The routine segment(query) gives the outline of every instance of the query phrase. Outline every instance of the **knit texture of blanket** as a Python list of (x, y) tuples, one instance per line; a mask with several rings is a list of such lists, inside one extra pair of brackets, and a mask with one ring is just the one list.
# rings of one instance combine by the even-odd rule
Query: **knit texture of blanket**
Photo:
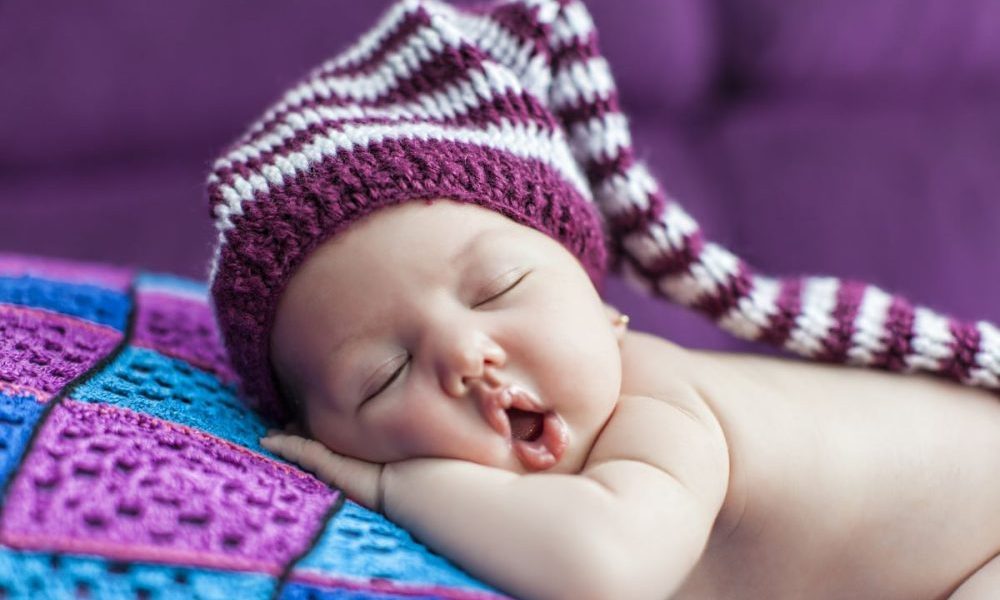
[(260, 447), (257, 440), (269, 427), (237, 398), (236, 379), (224, 355), (202, 283), (113, 267), (0, 254), (0, 598), (135, 598), (139, 599), (196, 598), (492, 599), (502, 596), (415, 541), (404, 531)]

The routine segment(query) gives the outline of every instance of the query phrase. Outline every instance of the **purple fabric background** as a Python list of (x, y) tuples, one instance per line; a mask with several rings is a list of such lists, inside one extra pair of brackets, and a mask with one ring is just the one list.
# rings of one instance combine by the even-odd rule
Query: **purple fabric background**
[[(1000, 4), (986, 0), (589, 0), (604, 50), (618, 79), (638, 155), (715, 239), (767, 274), (823, 274), (864, 279), (958, 318), (1000, 320), (1000, 112), (1000, 36)], [(389, 1), (301, 0), (266, 2), (176, 0), (165, 4), (99, 0), (83, 4), (9, 0), (0, 5), (0, 207), (0, 250), (110, 262), (204, 278), (213, 239), (203, 184), (212, 158), (293, 81), (356, 38)], [(689, 311), (644, 298), (612, 280), (607, 297), (633, 316), (633, 325), (695, 347), (748, 349)]]

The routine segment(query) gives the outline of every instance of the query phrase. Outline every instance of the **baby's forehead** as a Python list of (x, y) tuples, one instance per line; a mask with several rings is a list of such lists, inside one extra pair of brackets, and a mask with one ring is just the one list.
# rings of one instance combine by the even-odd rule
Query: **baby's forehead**
[(480, 207), (459, 205), (449, 202), (429, 206), (422, 202), (411, 202), (409, 207), (379, 211), (347, 230), (338, 234), (320, 246), (317, 259), (339, 263), (346, 268), (363, 262), (374, 266), (405, 267), (416, 260), (421, 264), (428, 262), (440, 267), (450, 267), (462, 261), (479, 257), (483, 250), (505, 250), (508, 246), (529, 247), (537, 252), (560, 252), (561, 244), (544, 233), (529, 227), (503, 215)]
[[(403, 295), (414, 297), (429, 286), (456, 289), (461, 280), (466, 287), (483, 286), (486, 282), (472, 279), (501, 276), (500, 270), (521, 266), (534, 267), (545, 265), (580, 263), (559, 241), (489, 209), (443, 201), (428, 205), (424, 202), (413, 201), (404, 206), (379, 211), (320, 245), (292, 277), (284, 295), (293, 302), (281, 302), (315, 313), (336, 309), (341, 317), (387, 304), (389, 299)], [(323, 314), (323, 319), (331, 319), (333, 315)]]

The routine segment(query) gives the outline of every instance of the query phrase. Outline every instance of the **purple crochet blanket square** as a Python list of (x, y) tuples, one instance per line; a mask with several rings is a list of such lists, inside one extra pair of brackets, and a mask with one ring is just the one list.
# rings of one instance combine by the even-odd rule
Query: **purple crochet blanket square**
[(206, 300), (180, 294), (141, 289), (137, 291), (138, 300), (132, 340), (134, 345), (156, 350), (162, 354), (186, 361), (217, 376), (225, 384), (236, 385), (239, 379), (230, 365), (210, 307)]
[(88, 321), (40, 309), (0, 304), (0, 392), (10, 395), (29, 395), (45, 403), (69, 382), (84, 373), (115, 348), (122, 338), (121, 332), (109, 327)]
[(0, 542), (14, 548), (90, 553), (123, 560), (147, 560), (266, 573), (278, 576), (283, 566), (306, 549), (339, 494), (300, 470), (271, 460), (213, 436), (150, 416), (111, 406), (66, 400), (52, 409), (9, 490), (0, 528)]

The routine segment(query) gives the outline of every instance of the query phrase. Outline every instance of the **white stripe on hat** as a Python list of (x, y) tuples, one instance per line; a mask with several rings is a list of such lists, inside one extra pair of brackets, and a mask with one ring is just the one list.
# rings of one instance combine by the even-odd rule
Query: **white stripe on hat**
[(731, 309), (718, 321), (719, 326), (733, 334), (744, 339), (758, 339), (767, 328), (771, 327), (771, 321), (778, 311), (777, 301), (780, 295), (781, 284), (773, 278), (759, 276), (751, 279), (752, 287), (748, 295), (739, 299), (736, 306)]
[(858, 365), (868, 365), (873, 363), (877, 355), (885, 351), (884, 326), (892, 301), (892, 297), (881, 289), (869, 285), (865, 288), (857, 315), (854, 321), (854, 332), (851, 338), (851, 347), (847, 353), (848, 363)]
[(556, 112), (580, 104), (582, 100), (587, 104), (594, 104), (597, 100), (609, 97), (616, 90), (607, 60), (600, 56), (594, 56), (583, 61), (573, 60), (562, 64), (553, 76), (552, 88), (550, 94), (550, 109)]
[(952, 345), (955, 341), (949, 327), (949, 319), (924, 307), (914, 308), (913, 337), (911, 341), (911, 348), (913, 352), (904, 357), (904, 361), (912, 369), (922, 368), (934, 371), (942, 367), (943, 362), (953, 357)]
[(739, 273), (740, 259), (717, 244), (706, 243), (700, 254), (691, 264), (688, 272), (664, 275), (657, 283), (658, 289), (668, 297), (686, 306), (690, 306), (707, 297), (715, 295), (720, 287), (727, 283)]
[[(262, 154), (279, 148), (312, 125), (320, 124), (337, 125), (338, 121), (366, 118), (383, 118), (404, 121), (411, 119), (430, 120), (444, 120), (466, 115), (472, 110), (492, 101), (496, 95), (519, 90), (519, 86), (500, 68), (490, 63), (483, 63), (488, 75), (475, 71), (468, 71), (466, 77), (439, 88), (429, 94), (424, 94), (405, 104), (385, 107), (361, 107), (357, 105), (307, 107), (285, 116), (274, 129), (266, 134), (233, 149), (214, 163), (213, 170), (225, 169), (252, 159), (260, 159)], [(489, 93), (488, 97), (479, 96), (474, 88), (485, 86)], [(460, 98), (461, 102), (454, 102), (452, 98)]]
[(830, 329), (836, 322), (832, 314), (836, 306), (836, 300), (840, 281), (832, 277), (809, 277), (805, 281), (801, 291), (801, 309), (795, 320), (784, 346), (787, 349), (804, 356), (815, 357), (824, 350), (822, 342), (826, 339)]

